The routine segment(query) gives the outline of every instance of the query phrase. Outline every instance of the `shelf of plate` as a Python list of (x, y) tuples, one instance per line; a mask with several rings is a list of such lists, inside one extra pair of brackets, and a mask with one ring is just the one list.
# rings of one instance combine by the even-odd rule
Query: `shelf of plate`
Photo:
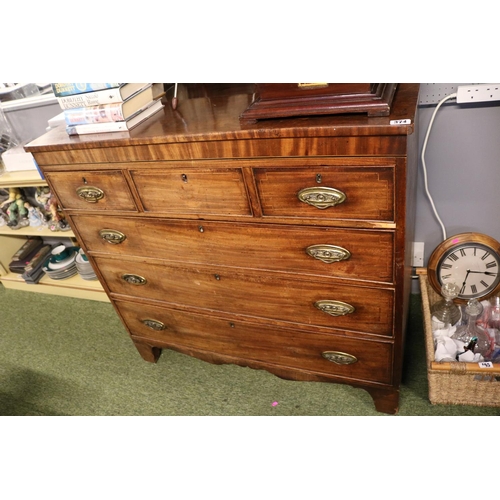
[(2, 283), (6, 289), (11, 289), (56, 295), (100, 301), (105, 302), (110, 302), (98, 280), (91, 281), (83, 279), (78, 275), (62, 280), (54, 280), (45, 275), (38, 284), (27, 284), (20, 274), (12, 273), (8, 273), (0, 278)]

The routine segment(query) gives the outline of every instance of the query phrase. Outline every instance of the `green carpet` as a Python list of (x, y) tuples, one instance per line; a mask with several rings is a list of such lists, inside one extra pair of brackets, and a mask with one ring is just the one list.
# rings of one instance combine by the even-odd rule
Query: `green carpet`
[[(230, 365), (214, 365), (165, 349), (156, 365), (142, 360), (110, 304), (99, 302), (4, 289), (0, 287), (0, 415), (5, 416), (291, 416), (386, 416), (375, 410), (372, 399), (366, 391), (341, 384), (286, 381), (264, 371)], [(420, 295), (411, 295), (411, 322), (408, 334), (405, 368), (400, 403), (399, 416), (454, 416), (492, 416), (500, 414), (499, 408), (446, 405), (431, 405), (428, 400)]]

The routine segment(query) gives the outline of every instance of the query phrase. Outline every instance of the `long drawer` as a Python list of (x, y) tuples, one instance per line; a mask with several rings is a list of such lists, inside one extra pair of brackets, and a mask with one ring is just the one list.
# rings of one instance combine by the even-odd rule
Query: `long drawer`
[(351, 379), (358, 379), (384, 383), (391, 382), (391, 367), (392, 345), (387, 343), (354, 339), (345, 337), (271, 328), (239, 321), (227, 321), (219, 318), (192, 313), (188, 314), (169, 309), (123, 301), (115, 301), (115, 305), (134, 337), (145, 339), (162, 347), (179, 346), (238, 357), (248, 360), (252, 360)]
[(284, 275), (236, 270), (228, 268), (212, 267), (199, 268), (186, 266), (153, 264), (129, 259), (115, 259), (95, 257), (95, 261), (111, 293), (161, 301), (166, 303), (261, 318), (282, 323), (294, 323), (303, 328), (314, 326), (362, 332), (392, 337), (393, 330), (394, 293), (392, 289), (356, 286), (344, 284), (334, 284), (332, 280), (318, 279), (300, 279)]
[[(203, 221), (181, 221), (177, 220), (124, 217), (72, 215), (72, 225), (86, 243), (89, 253), (102, 252), (118, 255), (152, 257), (175, 262), (198, 263), (336, 277), (344, 279), (353, 279), (392, 283), (394, 272), (394, 232), (342, 229), (326, 227), (290, 226), (263, 224), (245, 224)], [(125, 238), (119, 241), (113, 236), (119, 232)]]

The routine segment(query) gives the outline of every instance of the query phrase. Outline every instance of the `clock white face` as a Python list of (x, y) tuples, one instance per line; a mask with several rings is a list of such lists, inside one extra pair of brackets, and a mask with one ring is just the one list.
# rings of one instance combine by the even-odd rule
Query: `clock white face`
[(500, 280), (499, 272), (500, 266), (500, 261), (499, 256), (488, 247), (477, 243), (473, 244), (467, 244), (458, 245), (447, 251), (443, 256), (438, 265), (437, 275), (441, 285), (447, 282), (452, 282), (456, 284), (460, 287), (459, 297), (463, 299), (481, 298), (491, 292), (498, 284)]

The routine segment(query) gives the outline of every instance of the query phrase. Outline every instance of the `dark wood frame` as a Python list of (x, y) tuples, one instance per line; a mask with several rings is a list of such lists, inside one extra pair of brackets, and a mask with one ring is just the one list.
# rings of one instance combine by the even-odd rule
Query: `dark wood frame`
[(240, 116), (241, 124), (252, 124), (258, 120), (274, 118), (351, 113), (366, 113), (370, 116), (389, 116), (391, 105), (398, 83), (346, 84), (334, 84), (326, 83), (313, 87), (300, 88), (300, 84), (257, 84), (253, 102)]

